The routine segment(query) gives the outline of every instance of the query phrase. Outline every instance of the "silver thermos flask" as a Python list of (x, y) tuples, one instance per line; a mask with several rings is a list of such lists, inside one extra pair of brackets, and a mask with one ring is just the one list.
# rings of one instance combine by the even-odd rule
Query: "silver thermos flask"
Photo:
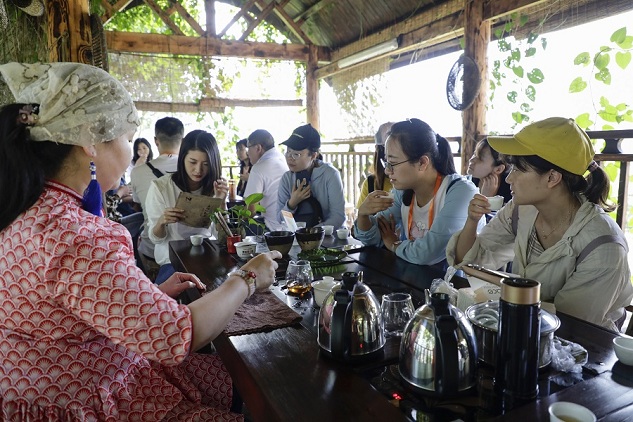
[(497, 352), (494, 385), (495, 392), (500, 400), (502, 414), (529, 401), (535, 400), (538, 394), (538, 380), (540, 325), (540, 283), (536, 281), (522, 278), (504, 278), (501, 282), (501, 294), (499, 306), (499, 324), (497, 342)]

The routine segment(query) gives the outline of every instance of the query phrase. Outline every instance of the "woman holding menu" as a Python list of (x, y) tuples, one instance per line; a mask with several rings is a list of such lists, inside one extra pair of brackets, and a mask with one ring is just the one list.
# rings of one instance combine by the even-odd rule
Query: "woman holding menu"
[(220, 177), (221, 173), (221, 162), (216, 140), (212, 134), (201, 130), (195, 130), (186, 135), (182, 142), (178, 157), (177, 169), (175, 173), (166, 175), (152, 182), (148, 192), (146, 204), (149, 224), (148, 225), (149, 237), (155, 245), (155, 258), (160, 267), (155, 283), (160, 284), (169, 278), (175, 271), (169, 260), (169, 241), (187, 239), (190, 235), (197, 234), (208, 236), (212, 234), (211, 219), (208, 227), (201, 228), (188, 226), (180, 222), (184, 217), (185, 209), (175, 207), (180, 192), (186, 192), (196, 195), (205, 195), (221, 199), (224, 205), (228, 190), (228, 183)]

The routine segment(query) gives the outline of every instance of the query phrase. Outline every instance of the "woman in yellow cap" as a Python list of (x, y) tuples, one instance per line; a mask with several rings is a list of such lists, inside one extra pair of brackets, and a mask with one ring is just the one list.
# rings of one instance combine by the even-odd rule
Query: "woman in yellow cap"
[(513, 198), (480, 233), (476, 232), (477, 223), (484, 214), (491, 211), (487, 197), (478, 194), (471, 200), (468, 210), (468, 218), (462, 230), (452, 236), (447, 247), (447, 259), (450, 264), (474, 263), (490, 268), (500, 268), (514, 258), (512, 272), (541, 282), (541, 300), (555, 303), (557, 310), (614, 330), (621, 328), (625, 315), (624, 306), (628, 305), (633, 297), (633, 289), (627, 257), (628, 247), (621, 230), (607, 213), (616, 207), (607, 203), (609, 183), (606, 173), (593, 160), (594, 153), (589, 137), (572, 119), (554, 117), (528, 125), (514, 136), (506, 137), (488, 136), (490, 145), (505, 156), (508, 162), (513, 166), (506, 180), (510, 184)]

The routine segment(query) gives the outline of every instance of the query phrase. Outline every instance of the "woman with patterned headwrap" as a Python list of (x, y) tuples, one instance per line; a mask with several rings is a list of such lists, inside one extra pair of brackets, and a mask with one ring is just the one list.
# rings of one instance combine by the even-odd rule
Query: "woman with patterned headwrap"
[(194, 275), (176, 273), (159, 288), (152, 283), (135, 264), (130, 235), (124, 227), (101, 216), (101, 185), (105, 190), (116, 187), (132, 156), (128, 141), (137, 129), (138, 117), (132, 100), (121, 84), (99, 68), (75, 63), (29, 64), (0, 64), (0, 74), (13, 93), (17, 101), (0, 109), (0, 239), (0, 295), (2, 302), (0, 325), (0, 420), (59, 421), (117, 420), (242, 420), (242, 416), (228, 411), (232, 398), (232, 382), (218, 356), (193, 353), (218, 335), (240, 304), (256, 290), (267, 289), (274, 277), (276, 253), (260, 255), (232, 274), (220, 287), (188, 306), (180, 305), (172, 297), (191, 287), (204, 287)]

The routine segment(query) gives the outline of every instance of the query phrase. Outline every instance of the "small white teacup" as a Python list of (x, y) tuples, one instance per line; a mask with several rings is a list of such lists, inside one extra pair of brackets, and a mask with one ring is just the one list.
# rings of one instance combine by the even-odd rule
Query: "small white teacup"
[(256, 243), (249, 241), (244, 241), (235, 243), (236, 252), (239, 258), (248, 258), (252, 256), (256, 251)]
[(594, 422), (597, 420), (595, 414), (585, 407), (575, 403), (562, 401), (551, 404), (548, 409), (550, 417), (550, 422), (566, 422), (570, 421), (579, 422)]
[(490, 209), (493, 211), (497, 211), (501, 209), (503, 205), (504, 200), (504, 196), (497, 195), (492, 197), (487, 197), (488, 200), (490, 204)]
[(329, 236), (333, 234), (334, 226), (332, 225), (324, 225), (323, 227), (325, 236), (326, 235)]
[(342, 229), (337, 229), (336, 232), (338, 239), (345, 240), (349, 235), (349, 230), (346, 228), (340, 228)]
[(204, 238), (204, 236), (202, 235), (197, 234), (195, 235), (191, 235), (190, 238), (191, 244), (195, 246), (199, 246), (202, 245)]

